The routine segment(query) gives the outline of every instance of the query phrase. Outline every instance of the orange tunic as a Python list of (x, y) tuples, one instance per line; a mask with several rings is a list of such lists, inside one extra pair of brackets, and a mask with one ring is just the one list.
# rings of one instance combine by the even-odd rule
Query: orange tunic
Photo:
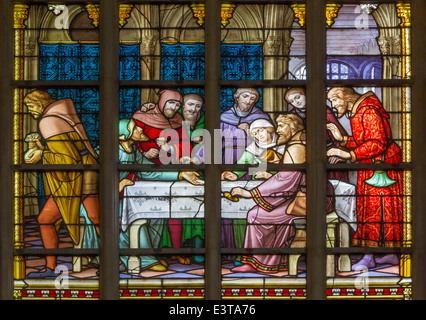
[[(381, 246), (390, 247), (401, 246), (403, 229), (402, 220), (402, 171), (387, 171), (388, 176), (396, 182), (386, 187), (379, 187), (370, 185), (365, 181), (372, 177), (374, 171), (370, 170), (358, 171), (357, 196), (357, 208), (358, 228), (353, 238), (353, 245), (360, 246), (377, 247)], [(389, 123), (389, 116), (382, 106), (379, 100), (373, 93), (369, 92), (359, 98), (354, 105), (350, 117), (353, 135), (347, 138), (345, 145), (350, 151), (353, 162), (368, 163), (378, 162), (391, 163), (399, 163), (403, 160), (400, 148), (392, 139), (391, 131)]]

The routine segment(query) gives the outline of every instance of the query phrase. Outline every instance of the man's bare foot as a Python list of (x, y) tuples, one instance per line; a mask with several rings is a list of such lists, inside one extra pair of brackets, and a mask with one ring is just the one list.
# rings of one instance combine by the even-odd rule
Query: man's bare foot
[(239, 266), (231, 269), (232, 272), (256, 272), (256, 269), (250, 265), (249, 264), (246, 264)]

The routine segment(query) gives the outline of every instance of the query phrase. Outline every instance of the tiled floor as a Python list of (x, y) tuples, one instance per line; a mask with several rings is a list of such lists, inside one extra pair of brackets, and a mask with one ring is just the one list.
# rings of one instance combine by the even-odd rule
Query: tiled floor
[[(204, 268), (203, 264), (193, 262), (187, 266), (169, 258), (165, 258), (169, 264), (167, 272), (158, 272), (147, 270), (142, 271), (138, 274), (131, 274), (124, 271), (120, 275), (121, 279), (185, 279), (202, 279), (204, 276)], [(257, 273), (236, 273), (229, 270), (234, 267), (232, 261), (224, 261), (222, 267), (222, 274), (224, 278), (232, 278), (239, 277), (244, 279), (251, 278), (290, 278), (287, 271), (283, 271), (271, 274)], [(27, 219), (25, 222), (25, 247), (30, 248), (39, 249), (43, 248), (40, 236), (38, 224), (34, 219)], [(369, 276), (374, 277), (398, 276), (400, 267), (396, 266), (383, 265), (369, 270)], [(85, 265), (80, 273), (69, 271), (69, 279), (97, 279), (96, 273), (98, 269), (90, 265)], [(27, 273), (39, 270), (44, 267), (44, 258), (35, 256), (26, 256), (26, 271)], [(60, 243), (59, 248), (72, 247), (72, 242), (65, 227), (59, 228)], [(72, 257), (58, 257), (58, 265), (64, 266), (68, 270), (72, 270)], [(298, 263), (299, 272), (297, 277), (302, 278), (306, 277), (306, 267), (302, 257)], [(337, 277), (356, 277), (360, 272), (344, 272), (336, 274)], [(359, 257), (354, 256), (355, 259)]]

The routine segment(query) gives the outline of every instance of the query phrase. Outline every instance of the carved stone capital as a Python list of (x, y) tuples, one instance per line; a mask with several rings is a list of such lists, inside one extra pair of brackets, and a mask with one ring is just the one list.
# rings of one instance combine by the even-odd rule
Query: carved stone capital
[(266, 40), (265, 45), (266, 53), (269, 55), (278, 55), (283, 41), (281, 36), (271, 36)]
[(391, 36), (381, 36), (377, 38), (377, 41), (380, 48), (381, 53), (385, 55), (394, 54), (396, 55), (401, 54), (401, 35), (393, 35)]
[(152, 55), (154, 54), (156, 45), (159, 39), (157, 35), (146, 35), (142, 37), (141, 48), (141, 54), (144, 55)]
[(411, 26), (411, 7), (410, 3), (398, 3), (396, 4), (397, 10), (397, 14), (400, 19), (401, 17), (401, 22), (400, 26), (408, 27)]
[(21, 29), (26, 28), (25, 23), (24, 25), (25, 20), (28, 18), (28, 10), (29, 6), (25, 4), (16, 3), (18, 4), (14, 4), (14, 28)]
[(298, 19), (298, 23), (302, 28), (305, 24), (306, 15), (306, 11), (305, 4), (295, 4), (291, 5), (291, 7), (292, 11), (293, 9), (294, 17)]

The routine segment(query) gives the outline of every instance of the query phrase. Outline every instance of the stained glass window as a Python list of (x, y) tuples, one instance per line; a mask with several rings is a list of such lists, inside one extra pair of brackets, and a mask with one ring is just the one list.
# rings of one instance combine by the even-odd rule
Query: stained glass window
[[(11, 102), (12, 152), (13, 224), (7, 235), (13, 235), (13, 286), (16, 299), (285, 299), (370, 299), (410, 299), (415, 286), (415, 218), (419, 208), (414, 209), (415, 197), (425, 193), (415, 188), (414, 132), (418, 132), (413, 116), (419, 100), (414, 93), (419, 87), (414, 76), (412, 2), (379, 1), (375, 4), (292, 1), (232, 2), (210, 1), (185, 3), (181, 1), (119, 2), (103, 0), (96, 2), (31, 3), (13, 2), (13, 65)], [(117, 18), (105, 26), (104, 16)], [(309, 12), (321, 6), (324, 12)], [(217, 15), (207, 9), (216, 8)]]

